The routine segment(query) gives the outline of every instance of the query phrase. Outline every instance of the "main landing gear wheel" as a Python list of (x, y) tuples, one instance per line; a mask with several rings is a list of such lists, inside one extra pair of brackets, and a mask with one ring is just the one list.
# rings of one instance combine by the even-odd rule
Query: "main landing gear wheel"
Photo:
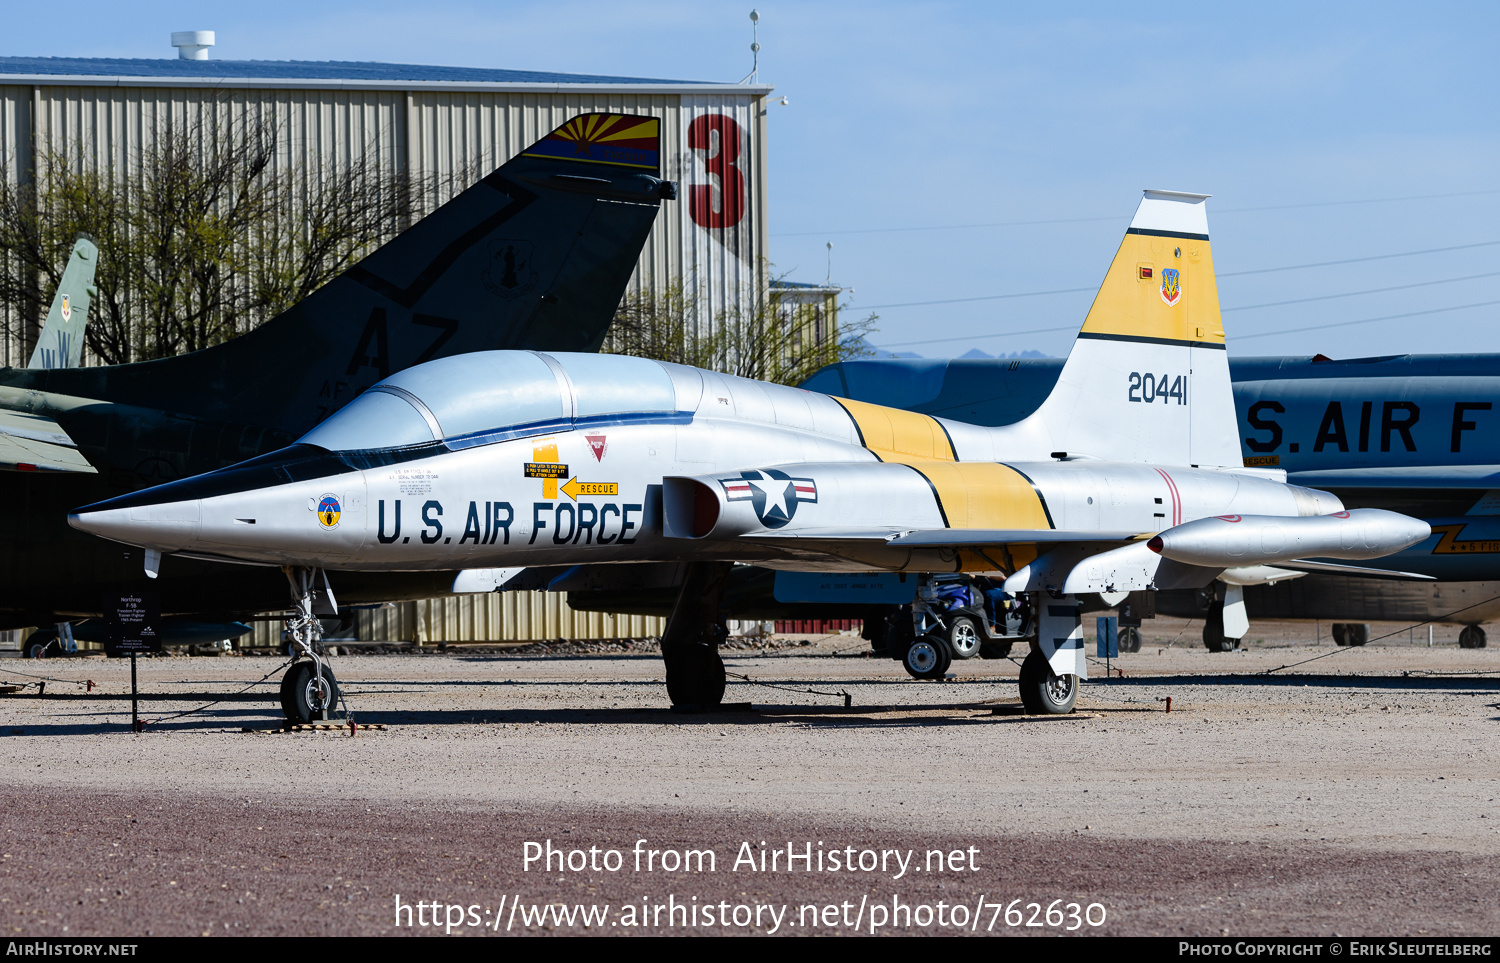
[(1020, 692), (1023, 704), (1027, 712), (1033, 714), (1067, 714), (1073, 710), (1078, 692), (1078, 676), (1071, 674), (1059, 676), (1054, 673), (1047, 661), (1039, 652), (1033, 651), (1023, 661), (1020, 676)]
[(943, 678), (951, 665), (952, 656), (947, 643), (941, 636), (930, 634), (919, 637), (911, 642), (906, 651), (903, 664), (910, 675), (920, 680), (939, 680)]
[(700, 642), (686, 642), (674, 647), (674, 651), (665, 657), (666, 667), (666, 687), (673, 706), (714, 706), (722, 703), (727, 681), (724, 665), (716, 647)]
[(314, 663), (308, 659), (294, 664), (284, 676), (281, 685), (281, 704), (288, 722), (295, 724), (305, 724), (325, 718), (332, 713), (339, 699), (339, 692), (334, 674), (327, 664), (322, 665), (321, 680), (315, 675)]
[(1362, 623), (1332, 623), (1331, 630), (1336, 645), (1343, 646), (1362, 646), (1367, 643), (1369, 636), (1369, 625)]
[(665, 669), (667, 693), (674, 708), (704, 711), (722, 704), (727, 676), (717, 647), (728, 636), (720, 611), (727, 580), (734, 565), (726, 562), (699, 562), (690, 564), (672, 611), (664, 628), (660, 643)]
[(1202, 636), (1205, 646), (1210, 652), (1232, 652), (1238, 647), (1240, 640), (1228, 637), (1224, 634), (1222, 618), (1222, 610), (1220, 610), (1220, 618), (1215, 620), (1211, 616), (1205, 623)]
[(948, 640), (953, 658), (962, 660), (978, 657), (983, 637), (978, 626), (972, 618), (961, 616), (954, 619), (948, 631)]
[(1139, 628), (1134, 626), (1129, 626), (1118, 629), (1118, 651), (1122, 653), (1138, 653), (1141, 649), (1142, 641)]
[(1462, 629), (1459, 636), (1459, 644), (1461, 648), (1479, 649), (1487, 647), (1487, 637), (1483, 629), (1478, 625), (1469, 625)]

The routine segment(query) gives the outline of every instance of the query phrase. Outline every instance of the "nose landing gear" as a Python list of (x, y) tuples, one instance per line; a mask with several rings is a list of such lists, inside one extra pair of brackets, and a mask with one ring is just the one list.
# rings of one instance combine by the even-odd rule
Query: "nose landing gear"
[(315, 609), (331, 608), (334, 615), (338, 611), (325, 576), (321, 570), (289, 567), (283, 568), (290, 584), (293, 606), (285, 622), (296, 660), (283, 676), (280, 692), (281, 707), (288, 723), (303, 724), (330, 719), (339, 698), (339, 692), (333, 672), (323, 661), (319, 653), (322, 631), (321, 623), (315, 615)]

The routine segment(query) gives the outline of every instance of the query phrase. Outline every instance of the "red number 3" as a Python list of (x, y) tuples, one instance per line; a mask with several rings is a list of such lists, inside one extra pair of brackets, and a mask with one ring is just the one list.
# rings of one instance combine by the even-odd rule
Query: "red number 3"
[[(704, 228), (715, 229), (735, 226), (744, 218), (746, 204), (746, 192), (743, 174), (737, 165), (742, 142), (741, 127), (727, 115), (712, 113), (697, 116), (688, 127), (688, 146), (699, 154), (713, 183), (693, 186), (689, 199), (689, 214), (694, 223)], [(716, 144), (712, 135), (716, 131), (718, 135)]]

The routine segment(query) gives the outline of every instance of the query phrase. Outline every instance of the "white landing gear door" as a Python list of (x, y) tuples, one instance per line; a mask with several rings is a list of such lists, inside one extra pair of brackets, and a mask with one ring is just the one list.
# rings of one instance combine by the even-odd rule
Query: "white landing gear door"
[(1040, 616), (1038, 630), (1038, 641), (1041, 652), (1055, 675), (1076, 675), (1081, 680), (1088, 678), (1081, 620), (1081, 606), (1075, 595), (1066, 595), (1055, 599), (1044, 592), (1038, 593)]
[(1249, 633), (1249, 623), (1244, 598), (1244, 589), (1242, 585), (1228, 584), (1225, 590), (1223, 625), (1225, 638), (1242, 639)]

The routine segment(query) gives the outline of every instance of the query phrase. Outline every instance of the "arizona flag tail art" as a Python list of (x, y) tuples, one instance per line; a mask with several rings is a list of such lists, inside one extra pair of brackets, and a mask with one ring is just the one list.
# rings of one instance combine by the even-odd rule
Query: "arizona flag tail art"
[(1242, 465), (1206, 216), (1206, 195), (1147, 190), (1090, 309), (1053, 392), (1035, 414), (1012, 427), (1033, 446), (1045, 441), (1047, 452), (1109, 460), (1217, 467)]

